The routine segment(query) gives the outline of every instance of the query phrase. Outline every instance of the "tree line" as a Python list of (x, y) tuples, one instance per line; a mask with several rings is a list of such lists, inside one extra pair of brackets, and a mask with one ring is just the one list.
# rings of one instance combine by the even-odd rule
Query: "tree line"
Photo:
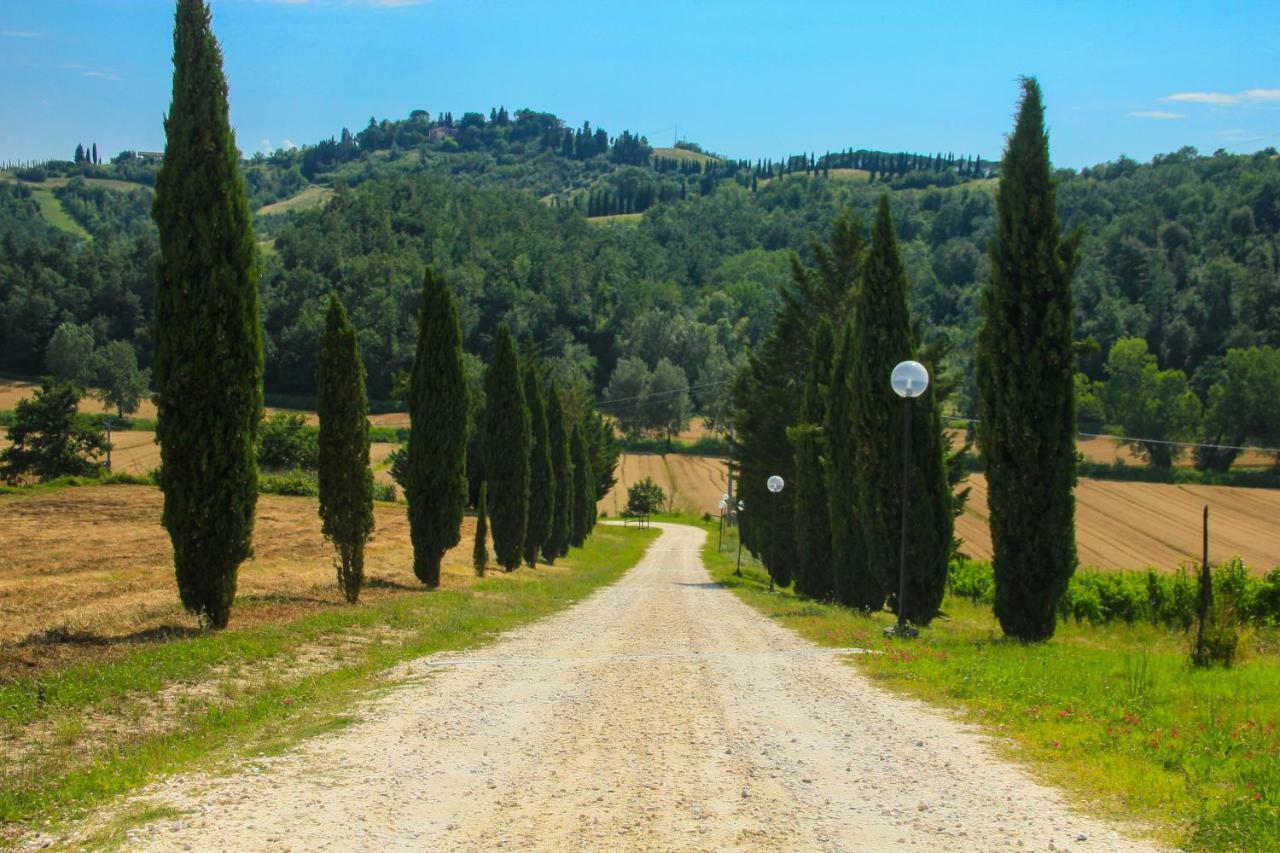
[[(228, 119), (227, 87), (205, 0), (180, 0), (175, 14), (173, 99), (166, 123), (166, 157), (157, 179), (154, 207), (160, 246), (155, 302), (153, 363), (165, 525), (173, 544), (178, 589), (184, 606), (212, 627), (224, 627), (230, 618), (239, 564), (251, 553), (257, 493), (256, 443), (263, 406), (263, 342), (258, 307), (257, 257), (246, 189)], [(504, 325), (486, 375), (484, 496), (498, 563), (511, 571), (525, 558), (532, 566), (540, 552), (547, 561), (582, 543), (594, 523), (597, 483), (583, 417), (569, 417), (554, 385), (546, 405), (536, 365), (527, 360), (522, 375), (513, 337)], [(428, 588), (439, 586), (441, 557), (458, 541), (467, 497), (468, 395), (458, 314), (450, 287), (428, 268), (424, 274), (416, 350), (408, 393), (411, 421), (406, 483), (415, 572)], [(324, 315), (317, 356), (319, 504), (324, 534), (338, 550), (338, 581), (348, 601), (357, 601), (363, 576), (363, 547), (373, 529), (367, 391), (358, 333), (337, 294), (331, 294)], [(57, 348), (74, 351), (92, 345), (92, 337)], [(87, 337), (80, 328), (63, 326), (63, 337)]]
[[(772, 581), (867, 612), (888, 606), (909, 622), (925, 625), (939, 612), (954, 551), (954, 519), (968, 495), (960, 489), (967, 446), (952, 448), (941, 412), (957, 386), (940, 365), (947, 344), (925, 342), (911, 314), (908, 279), (888, 194), (881, 194), (868, 240), (857, 212), (846, 211), (834, 219), (827, 242), (812, 242), (813, 266), (795, 265), (774, 328), (734, 383), (732, 406), (743, 541), (763, 560)], [(989, 486), (996, 616), (1006, 634), (1027, 641), (1044, 640), (1054, 633), (1056, 605), (1076, 567), (1073, 490), (1075, 481), (1075, 348), (1071, 280), (1080, 259), (1081, 229), (1063, 233), (1059, 222), (1039, 85), (1024, 78), (1017, 122), (1004, 156), (996, 202), (998, 227), (989, 249), (990, 279), (982, 294), (976, 361), (980, 411), (979, 446)], [(888, 380), (896, 362), (918, 359), (929, 367), (934, 381), (915, 403), (897, 400)], [(780, 493), (765, 488), (771, 475), (780, 475), (787, 484)]]

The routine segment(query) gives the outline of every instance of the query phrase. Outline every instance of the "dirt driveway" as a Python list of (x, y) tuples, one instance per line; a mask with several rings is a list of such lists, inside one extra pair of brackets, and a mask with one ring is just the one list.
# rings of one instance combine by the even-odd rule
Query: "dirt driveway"
[(150, 789), (151, 799), (187, 810), (187, 815), (130, 832), (131, 846), (154, 849), (511, 849), (756, 849), (1111, 850), (1147, 848), (1068, 808), (1059, 794), (994, 756), (981, 736), (939, 713), (877, 689), (837, 657), (778, 627), (711, 582), (698, 557), (703, 531), (668, 525), (643, 561), (619, 582), (555, 617), (521, 630), (478, 652), (424, 658), (402, 668), (408, 683), (365, 705), (351, 728), (315, 738), (279, 758), (253, 760), (229, 778), (178, 777)]

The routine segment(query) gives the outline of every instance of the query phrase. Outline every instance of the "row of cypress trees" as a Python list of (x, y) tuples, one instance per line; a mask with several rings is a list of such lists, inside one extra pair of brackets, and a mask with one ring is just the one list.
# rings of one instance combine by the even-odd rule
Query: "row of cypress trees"
[[(740, 492), (747, 505), (741, 534), (780, 585), (794, 579), (799, 592), (871, 611), (895, 602), (901, 512), (903, 403), (890, 391), (888, 378), (895, 363), (912, 357), (929, 365), (934, 383), (915, 403), (905, 613), (912, 622), (926, 623), (936, 614), (944, 593), (955, 524), (968, 492), (954, 493), (962, 478), (964, 448), (950, 450), (940, 416), (950, 383), (935, 368), (947, 344), (922, 348), (907, 308), (907, 286), (887, 196), (883, 196), (865, 249), (860, 225), (850, 213), (836, 218), (828, 244), (813, 242), (814, 268), (796, 262), (775, 328), (732, 389)], [(982, 409), (978, 437), (988, 484), (996, 586), (995, 613), (1006, 635), (1029, 641), (1047, 640), (1054, 633), (1056, 605), (1075, 569), (1074, 509), (1075, 447), (1071, 278), (1079, 258), (1080, 231), (1063, 235), (1057, 213), (1040, 87), (1033, 78), (1024, 78), (1017, 122), (1004, 154), (997, 198), (998, 232), (990, 247), (992, 279), (982, 296), (983, 319), (975, 361)], [(789, 485), (782, 495), (770, 495), (763, 486), (770, 474), (781, 474)]]
[[(157, 180), (153, 214), (159, 230), (160, 254), (155, 301), (155, 377), (165, 526), (172, 542), (178, 587), (184, 607), (215, 628), (229, 621), (239, 564), (251, 554), (257, 495), (256, 440), (263, 409), (263, 353), (251, 215), (228, 113), (227, 86), (206, 0), (178, 0), (175, 16), (173, 96), (166, 122), (166, 152)], [(600, 454), (584, 429), (585, 417), (570, 419), (554, 384), (545, 395), (536, 363), (527, 360), (522, 378), (514, 340), (504, 325), (486, 380), (488, 400), (484, 437), (486, 482), (479, 508), (484, 516), (487, 501), (498, 562), (510, 571), (541, 556), (547, 563), (583, 542), (594, 525), (597, 489), (593, 467)], [(447, 283), (426, 270), (418, 344), (408, 394), (411, 423), (405, 486), (417, 577), (428, 587), (438, 587), (443, 554), (458, 543), (467, 492), (468, 407), (457, 306)], [(321, 528), (337, 549), (337, 579), (348, 601), (356, 602), (363, 579), (363, 550), (374, 527), (365, 378), (356, 331), (338, 297), (330, 298), (318, 361)], [(476, 563), (486, 563), (483, 525), (477, 541)]]
[(540, 556), (547, 565), (583, 543), (596, 523), (597, 488), (593, 458), (594, 454), (581, 420), (568, 417), (562, 394), (554, 382), (544, 389), (540, 367), (532, 352), (522, 360), (510, 329), (505, 323), (499, 327), (494, 356), (485, 377), (484, 466), (489, 527), (493, 540), (495, 561), (507, 571), (513, 571), (523, 562), (534, 568)]
[[(880, 610), (887, 600), (896, 612), (903, 467), (903, 403), (889, 387), (888, 376), (898, 361), (929, 358), (916, 342), (907, 304), (907, 281), (899, 254), (888, 196), (882, 196), (868, 247), (864, 246), (861, 223), (849, 213), (836, 220), (830, 244), (816, 253), (819, 266), (808, 275), (830, 297), (838, 297), (837, 327), (824, 315), (819, 317), (810, 336), (808, 364), (793, 386), (799, 398), (797, 424), (785, 429), (792, 446), (792, 526), (795, 547), (789, 565), (781, 565), (772, 546), (760, 549), (774, 580), (795, 579), (796, 589), (814, 598), (830, 599), (862, 610)], [(913, 458), (909, 524), (915, 532), (909, 542), (906, 618), (921, 625), (931, 621), (941, 603), (952, 544), (954, 509), (936, 386), (933, 395), (918, 399), (912, 426)], [(750, 455), (749, 442), (739, 448)]]

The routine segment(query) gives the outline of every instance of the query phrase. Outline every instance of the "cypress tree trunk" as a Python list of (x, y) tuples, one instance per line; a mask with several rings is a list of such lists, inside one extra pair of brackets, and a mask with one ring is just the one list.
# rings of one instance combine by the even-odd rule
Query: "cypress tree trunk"
[(1026, 641), (1041, 641), (1054, 635), (1056, 605), (1076, 567), (1074, 519), (1075, 447), (1072, 276), (1078, 261), (1079, 231), (1061, 239), (1040, 88), (1034, 78), (1024, 78), (1018, 120), (1003, 157), (997, 201), (998, 232), (990, 247), (991, 284), (982, 293), (983, 324), (978, 337), (976, 368), (982, 410), (978, 436), (988, 483), (996, 591), (995, 612), (1005, 634)]
[(529, 508), (524, 545), (524, 560), (531, 568), (535, 567), (540, 548), (550, 538), (554, 511), (554, 472), (550, 453), (546, 404), (537, 370), (533, 358), (528, 358), (524, 366), (524, 390), (530, 417), (531, 431)]
[(263, 356), (251, 214), (228, 116), (227, 91), (220, 50), (211, 31), (210, 14), (203, 0), (178, 0), (175, 23), (173, 97), (165, 128), (167, 137), (164, 163), (157, 177), (153, 214), (159, 230), (160, 256), (155, 297), (154, 368), (164, 499), (163, 521), (173, 544), (176, 576), (183, 606), (217, 628), (227, 625), (235, 592), (238, 565), (250, 555), (257, 495), (256, 440), (262, 413)]
[[(904, 403), (888, 382), (895, 364), (916, 357), (907, 301), (907, 283), (899, 255), (888, 196), (882, 195), (854, 311), (851, 383), (854, 420), (854, 471), (869, 570), (888, 593), (897, 613), (902, 519)], [(953, 526), (949, 489), (942, 461), (942, 444), (935, 404), (936, 384), (914, 402), (908, 548), (906, 616), (921, 625), (933, 619), (944, 593)]]
[(427, 588), (438, 588), (440, 581), (440, 565), (444, 554), (460, 542), (462, 518), (467, 496), (466, 461), (468, 396), (464, 374), (458, 313), (450, 286), (428, 268), (425, 274), (417, 345), (409, 390), (410, 431), (405, 489), (414, 555), (414, 573)]
[(488, 531), (487, 508), (487, 483), (481, 485), (477, 506), (477, 523), (473, 554), (473, 565), (477, 576), (484, 577), (489, 555), (487, 544)]
[(572, 530), (572, 510), (575, 505), (573, 489), (573, 468), (570, 456), (570, 439), (558, 388), (553, 381), (548, 392), (548, 441), (554, 480), (554, 498), (551, 533), (542, 546), (543, 561), (553, 565), (555, 557), (567, 554)]
[(571, 439), (571, 451), (573, 466), (575, 506), (571, 514), (572, 531), (571, 536), (571, 544), (575, 547), (581, 547), (591, 531), (595, 505), (593, 475), (587, 444), (581, 423), (574, 424)]
[(336, 294), (331, 295), (325, 330), (319, 346), (317, 381), (319, 426), (318, 449), (319, 511), (322, 520), (322, 533), (334, 544), (339, 556), (338, 581), (348, 603), (356, 603), (362, 586), (365, 543), (374, 529), (372, 479), (369, 463), (369, 428), (365, 370), (360, 356), (356, 331)]
[(485, 378), (486, 406), (485, 441), (485, 462), (486, 480), (491, 487), (488, 496), (491, 526), (496, 561), (509, 573), (520, 566), (528, 514), (530, 479), (529, 455), (531, 440), (530, 418), (520, 377), (515, 342), (508, 327), (504, 324), (499, 327), (495, 352)]
[(847, 606), (874, 612), (883, 607), (887, 592), (879, 575), (870, 570), (867, 563), (867, 551), (863, 536), (864, 527), (858, 502), (855, 436), (855, 416), (852, 385), (853, 325), (851, 321), (845, 325), (840, 346), (832, 369), (825, 428), (827, 443), (826, 474), (829, 516), (832, 539), (832, 567), (836, 600)]
[(832, 333), (830, 324), (824, 320), (819, 325), (815, 335), (810, 367), (800, 411), (798, 425), (789, 431), (795, 450), (795, 508), (794, 523), (797, 559), (795, 575), (796, 590), (814, 599), (827, 599), (832, 596), (834, 582), (831, 559), (831, 532), (827, 503), (826, 484), (821, 456), (823, 445), (822, 423), (825, 415), (824, 395), (829, 378), (832, 355)]

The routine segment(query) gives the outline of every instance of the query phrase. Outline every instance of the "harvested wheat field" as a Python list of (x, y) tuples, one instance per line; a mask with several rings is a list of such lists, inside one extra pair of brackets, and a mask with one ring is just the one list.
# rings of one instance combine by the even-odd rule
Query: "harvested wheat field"
[[(15, 380), (0, 380), (0, 411), (11, 411), (15, 409), (18, 402), (32, 397), (40, 387), (40, 383)], [(93, 396), (86, 396), (80, 401), (79, 410), (88, 413), (114, 413)], [(139, 409), (132, 417), (144, 419), (156, 419), (156, 410), (154, 404), (150, 399), (144, 399), (140, 405)]]
[[(160, 523), (162, 496), (158, 489), (142, 486), (97, 486), (0, 496), (0, 664), (0, 681), (17, 673), (58, 665), (86, 656), (101, 659), (112, 648), (196, 629), (196, 621), (182, 610), (177, 597), (170, 542)], [(336, 584), (333, 549), (321, 535), (315, 499), (261, 495), (258, 505), (254, 558), (242, 564), (232, 626), (278, 621), (344, 602)], [(423, 589), (412, 572), (412, 552), (404, 506), (375, 503), (376, 531), (366, 550), (366, 584), (362, 601)], [(476, 521), (464, 518), (461, 544), (445, 555), (442, 584), (446, 589), (474, 582), (470, 561)]]
[(717, 505), (727, 488), (727, 474), (726, 461), (719, 458), (670, 454), (625, 453), (620, 457), (615, 487), (598, 504), (598, 512), (618, 515), (625, 509), (628, 489), (637, 482), (650, 476), (663, 488), (674, 511), (697, 514), (718, 512)]
[[(1184, 560), (1199, 560), (1202, 549), (1202, 512), (1206, 503), (1210, 508), (1210, 560), (1216, 563), (1241, 555), (1252, 571), (1260, 574), (1280, 565), (1280, 491), (1216, 486), (1156, 484), (1080, 479), (1076, 492), (1077, 544), (1081, 565), (1107, 569), (1129, 569), (1149, 567), (1171, 572)], [(989, 559), (992, 555), (987, 506), (987, 484), (982, 474), (974, 474), (967, 480), (973, 491), (964, 514), (957, 521), (957, 534), (966, 541), (962, 550), (975, 559)]]

